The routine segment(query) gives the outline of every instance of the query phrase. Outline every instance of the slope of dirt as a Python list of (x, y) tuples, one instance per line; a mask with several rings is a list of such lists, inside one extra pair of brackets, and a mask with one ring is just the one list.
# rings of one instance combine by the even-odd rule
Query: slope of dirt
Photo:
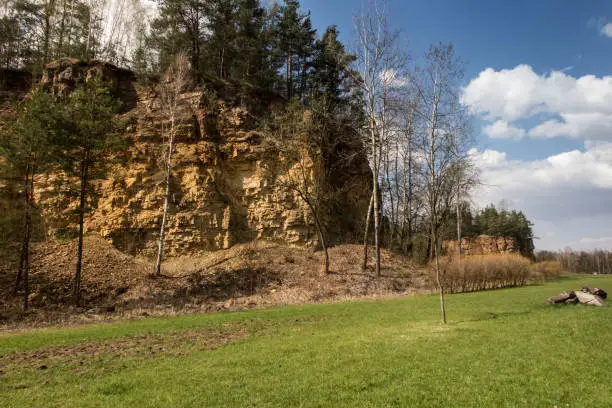
[(358, 245), (343, 245), (330, 249), (331, 274), (321, 275), (322, 253), (265, 242), (257, 242), (235, 246), (230, 249), (169, 259), (163, 264), (162, 276), (153, 276), (153, 264), (148, 260), (124, 254), (97, 235), (88, 235), (84, 242), (83, 287), (84, 308), (71, 307), (71, 281), (75, 266), (76, 241), (39, 243), (34, 246), (32, 253), (30, 311), (25, 314), (21, 312), (22, 296), (13, 294), (15, 263), (0, 265), (0, 329), (71, 323), (80, 321), (105, 320), (142, 316), (245, 309), (326, 301), (337, 301), (361, 297), (421, 293), (429, 290), (425, 271), (412, 266), (406, 258), (382, 250), (382, 278), (374, 277), (373, 264), (365, 271), (361, 270), (362, 247)]

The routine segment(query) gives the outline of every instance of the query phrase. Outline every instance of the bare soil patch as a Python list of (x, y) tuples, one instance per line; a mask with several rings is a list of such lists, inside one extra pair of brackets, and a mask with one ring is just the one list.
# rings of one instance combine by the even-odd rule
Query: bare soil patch
[(21, 310), (22, 298), (12, 293), (16, 266), (15, 260), (0, 265), (0, 330), (55, 325), (156, 315), (169, 315), (227, 310), (237, 310), (327, 301), (339, 301), (363, 297), (375, 297), (424, 293), (430, 290), (426, 271), (413, 265), (407, 258), (382, 250), (382, 277), (376, 278), (371, 264), (365, 271), (361, 270), (362, 247), (358, 245), (343, 245), (330, 249), (331, 271), (329, 275), (321, 275), (322, 253), (266, 242), (259, 242), (237, 245), (227, 250), (204, 253), (169, 259), (162, 266), (162, 276), (153, 276), (153, 264), (147, 259), (133, 257), (119, 251), (99, 236), (93, 234), (86, 237), (84, 248), (83, 283), (84, 308), (71, 307), (71, 281), (74, 271), (76, 241), (39, 243), (34, 246), (32, 254), (31, 285), (32, 293), (30, 297), (32, 310), (25, 314)]

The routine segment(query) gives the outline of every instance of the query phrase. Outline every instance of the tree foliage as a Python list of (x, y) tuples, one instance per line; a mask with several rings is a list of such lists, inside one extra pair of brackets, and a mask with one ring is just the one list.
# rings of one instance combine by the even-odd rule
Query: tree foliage
[(51, 96), (39, 87), (34, 89), (27, 99), (17, 106), (16, 116), (7, 123), (7, 132), (0, 140), (0, 156), (3, 160), (9, 176), (9, 181), (17, 182), (21, 189), (23, 209), (22, 218), (22, 242), (19, 266), (16, 274), (15, 293), (23, 283), (24, 309), (28, 309), (30, 254), (30, 243), (33, 233), (33, 218), (36, 208), (34, 197), (35, 183), (35, 177), (45, 171), (57, 161), (56, 151), (54, 143), (58, 127), (58, 119), (56, 105)]
[(119, 109), (119, 103), (111, 94), (106, 84), (101, 79), (95, 76), (77, 86), (75, 90), (70, 93), (62, 105), (64, 122), (62, 136), (58, 143), (64, 150), (63, 165), (68, 174), (79, 178), (79, 202), (76, 210), (79, 228), (78, 237), (77, 260), (73, 284), (73, 294), (76, 305), (80, 304), (83, 245), (84, 223), (85, 214), (89, 212), (88, 201), (91, 195), (90, 186), (91, 180), (103, 170), (109, 162), (108, 157), (109, 153), (122, 149), (126, 141), (116, 133), (116, 115)]

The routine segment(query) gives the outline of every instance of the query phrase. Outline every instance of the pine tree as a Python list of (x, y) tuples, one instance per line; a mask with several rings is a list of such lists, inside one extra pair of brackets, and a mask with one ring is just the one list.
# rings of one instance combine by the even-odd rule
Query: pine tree
[(321, 39), (316, 41), (314, 48), (314, 55), (312, 65), (313, 69), (310, 82), (311, 93), (313, 98), (325, 100), (329, 110), (337, 114), (342, 114), (348, 118), (359, 119), (362, 103), (355, 80), (356, 74), (352, 71), (351, 64), (355, 61), (355, 57), (346, 53), (344, 46), (338, 39), (339, 32), (336, 26), (330, 26), (326, 30)]
[(275, 64), (284, 69), (284, 92), (287, 98), (291, 99), (295, 96), (301, 98), (305, 92), (305, 82), (309, 68), (310, 60), (313, 52), (315, 32), (312, 28), (309, 14), (304, 14), (300, 12), (299, 0), (285, 0), (285, 4), (274, 10), (273, 21), (273, 29), (275, 45), (274, 54)]
[(55, 161), (53, 141), (58, 125), (56, 106), (50, 95), (39, 88), (35, 88), (27, 99), (17, 107), (17, 114), (14, 120), (8, 122), (7, 127), (8, 131), (4, 137), (0, 138), (0, 153), (14, 178), (21, 181), (23, 198), (23, 233), (20, 260), (15, 286), (15, 292), (23, 282), (24, 303), (24, 310), (28, 309), (29, 281), (29, 271), (30, 267), (29, 256), (33, 225), (32, 221), (35, 205), (34, 198), (35, 176), (46, 170)]
[(275, 75), (270, 68), (270, 64), (267, 58), (270, 50), (270, 46), (265, 28), (266, 24), (266, 12), (260, 5), (259, 0), (239, 0), (239, 5), (237, 15), (236, 50), (235, 63), (232, 70), (232, 77), (239, 80), (243, 80), (265, 88), (274, 82), (273, 79)]
[(186, 53), (189, 57), (192, 68), (197, 76), (206, 71), (207, 65), (202, 57), (203, 46), (208, 37), (211, 8), (210, 0), (158, 0), (158, 17), (151, 23), (151, 43), (159, 53), (159, 69), (163, 71), (171, 64), (175, 55), (182, 52)]
[(209, 13), (210, 17), (209, 28), (211, 32), (211, 37), (206, 41), (204, 51), (207, 56), (208, 63), (206, 69), (209, 74), (223, 78), (228, 78), (229, 76), (237, 54), (237, 21), (238, 5), (236, 0), (215, 0), (211, 5)]
[(99, 77), (95, 76), (84, 83), (78, 85), (74, 91), (69, 94), (65, 103), (63, 115), (65, 132), (62, 134), (61, 141), (66, 150), (64, 166), (68, 173), (79, 178), (79, 202), (77, 210), (79, 231), (78, 236), (77, 261), (73, 284), (73, 293), (75, 304), (80, 306), (83, 249), (84, 221), (85, 214), (89, 211), (87, 204), (90, 193), (90, 183), (96, 166), (103, 167), (108, 163), (107, 156), (110, 152), (123, 149), (125, 145), (124, 141), (114, 132), (116, 125), (116, 114), (119, 108), (119, 102), (112, 97), (107, 87)]

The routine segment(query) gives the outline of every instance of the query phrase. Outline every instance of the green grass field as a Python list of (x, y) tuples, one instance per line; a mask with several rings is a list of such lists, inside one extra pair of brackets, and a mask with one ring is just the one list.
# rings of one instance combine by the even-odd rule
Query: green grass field
[(544, 298), (583, 285), (598, 286), (612, 292), (612, 276), (567, 277), (546, 285), (449, 296), (447, 301), (449, 325), (439, 324), (438, 297), (430, 296), (281, 308), (256, 311), (151, 319), (0, 335), (0, 407), (211, 407), (385, 407), (612, 407), (612, 309), (582, 306), (549, 306)]

